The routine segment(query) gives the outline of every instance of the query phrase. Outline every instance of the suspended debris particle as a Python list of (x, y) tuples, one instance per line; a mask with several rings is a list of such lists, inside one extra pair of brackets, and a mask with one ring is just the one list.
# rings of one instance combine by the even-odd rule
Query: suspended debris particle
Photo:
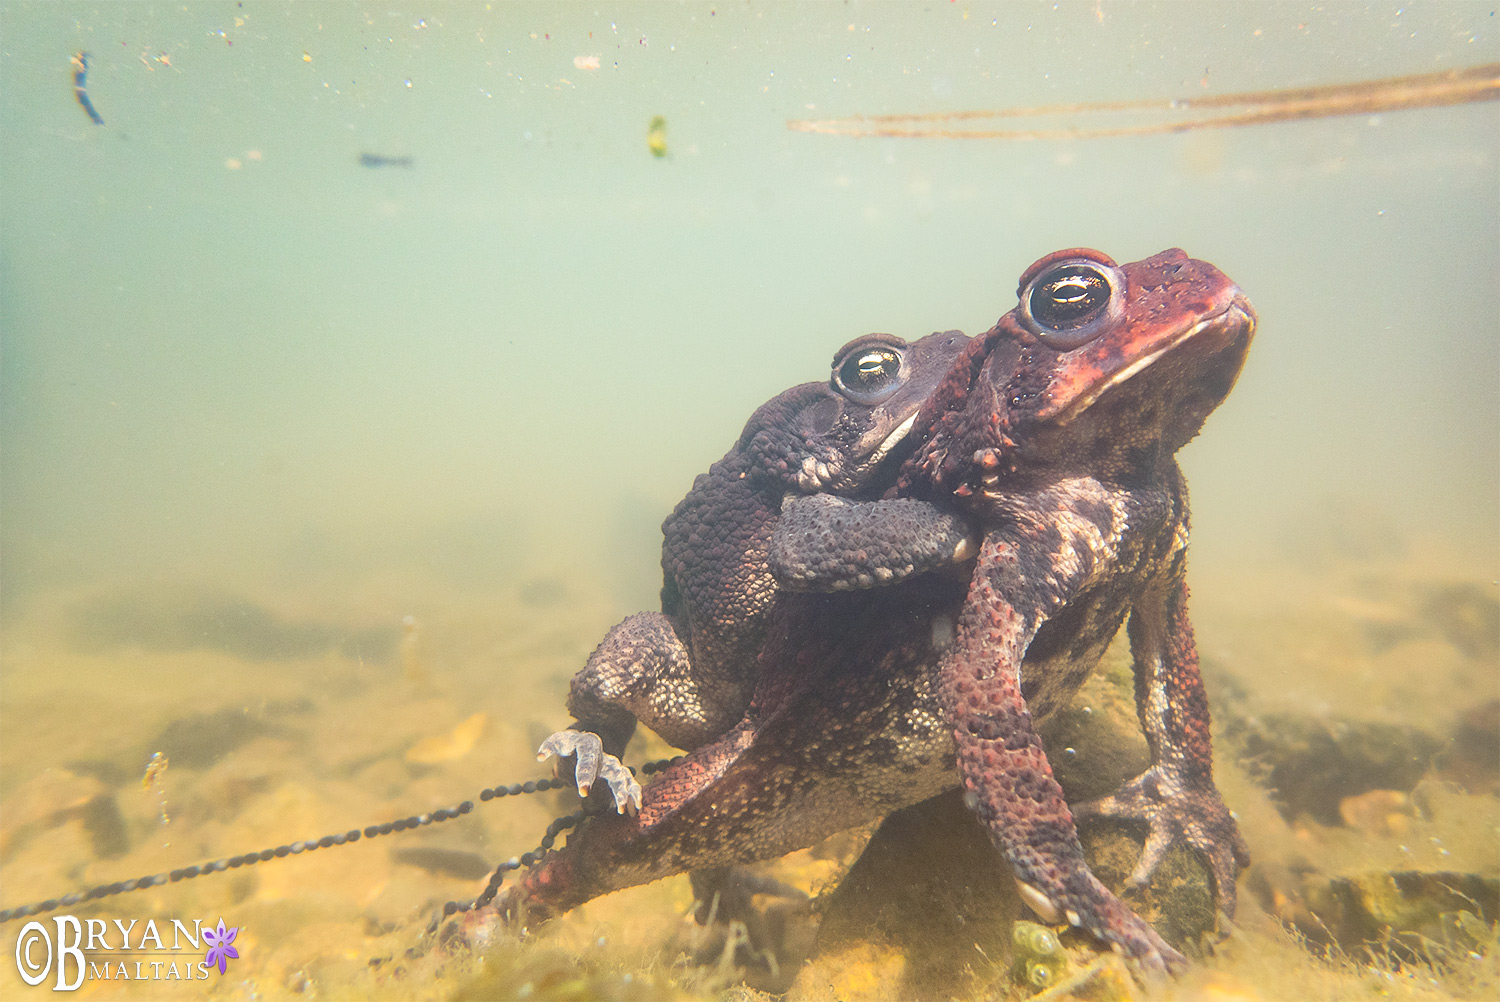
[(368, 168), (397, 167), (411, 169), (414, 165), (414, 159), (410, 156), (393, 156), (363, 152), (358, 155), (358, 161), (361, 166)]
[(652, 118), (648, 130), (647, 140), (649, 150), (654, 157), (661, 158), (667, 156), (666, 123), (664, 116), (659, 115)]
[(169, 766), (169, 757), (160, 750), (152, 753), (142, 777), (142, 791), (148, 796), (155, 795), (161, 825), (168, 825), (171, 820), (168, 810), (164, 782), (164, 777)]
[(425, 684), (429, 678), (425, 663), (422, 657), (421, 626), (415, 616), (409, 615), (402, 618), (402, 635), (400, 643), (400, 650), (405, 676), (409, 682), (420, 685)]
[(391, 854), (395, 862), (422, 868), (435, 875), (470, 881), (481, 880), (492, 872), (493, 867), (484, 857), (472, 852), (429, 846), (395, 848)]
[(73, 73), (75, 96), (79, 104), (96, 125), (105, 125), (104, 120), (94, 107), (86, 90), (86, 77), (88, 69), (88, 53), (80, 51), (73, 55), (71, 61), (73, 68)]

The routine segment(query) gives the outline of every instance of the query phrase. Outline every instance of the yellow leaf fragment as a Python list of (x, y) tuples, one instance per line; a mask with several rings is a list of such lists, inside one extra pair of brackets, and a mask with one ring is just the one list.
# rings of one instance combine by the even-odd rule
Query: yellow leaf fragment
[(447, 733), (423, 739), (409, 748), (404, 757), (408, 763), (430, 765), (459, 759), (471, 751), (487, 727), (488, 715), (483, 712), (478, 712), (461, 722)]

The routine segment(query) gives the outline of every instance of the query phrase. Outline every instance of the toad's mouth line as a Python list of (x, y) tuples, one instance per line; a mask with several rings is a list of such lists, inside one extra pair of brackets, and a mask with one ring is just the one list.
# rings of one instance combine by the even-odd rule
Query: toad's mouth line
[(1243, 328), (1246, 344), (1253, 335), (1256, 324), (1255, 313), (1243, 296), (1237, 292), (1223, 310), (1192, 325), (1153, 351), (1134, 360), (1072, 401), (1052, 419), (1058, 427), (1064, 427), (1090, 407), (1109, 390), (1128, 381), (1160, 359), (1168, 355), (1206, 330), (1218, 327)]
[(918, 413), (914, 412), (891, 432), (870, 455), (867, 464), (871, 466), (876, 466), (883, 462), (887, 455), (908, 435), (915, 423)]

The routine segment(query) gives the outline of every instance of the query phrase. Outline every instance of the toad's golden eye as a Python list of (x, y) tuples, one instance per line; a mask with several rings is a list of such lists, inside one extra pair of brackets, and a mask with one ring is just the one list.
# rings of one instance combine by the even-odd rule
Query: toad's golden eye
[(1124, 317), (1125, 281), (1117, 267), (1083, 258), (1075, 258), (1056, 263), (1037, 276), (1022, 292), (1019, 310), (1023, 324), (1051, 348), (1064, 351), (1081, 346), (1118, 324)]
[(899, 372), (899, 357), (895, 352), (887, 350), (874, 350), (862, 354), (848, 362), (841, 372), (841, 376), (851, 385), (856, 383), (862, 387), (874, 389), (882, 387)]
[(885, 344), (867, 345), (855, 346), (835, 363), (833, 374), (833, 387), (853, 402), (868, 405), (875, 404), (888, 397), (904, 382), (901, 352)]
[(1108, 284), (1098, 272), (1090, 268), (1080, 267), (1052, 277), (1046, 284), (1035, 291), (1033, 297), (1033, 314), (1044, 311), (1047, 324), (1058, 329), (1080, 326), (1093, 316), (1104, 304), (1109, 294)]

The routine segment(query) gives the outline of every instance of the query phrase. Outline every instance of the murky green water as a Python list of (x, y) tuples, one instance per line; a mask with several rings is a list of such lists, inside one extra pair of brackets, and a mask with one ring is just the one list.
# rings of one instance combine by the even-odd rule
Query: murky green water
[[(1500, 817), (1485, 758), (1500, 681), (1493, 614), (1500, 540), (1500, 135), (1495, 103), (1189, 134), (1074, 143), (853, 139), (788, 132), (787, 119), (1212, 94), (1428, 72), (1497, 60), (1500, 28), (1483, 4), (643, 5), (24, 4), (0, 5), (0, 907), (366, 824), (470, 798), (482, 787), (543, 775), (528, 750), (565, 716), (566, 681), (612, 621), (656, 603), (658, 522), (765, 398), (823, 373), (835, 348), (865, 331), (983, 330), (1014, 304), (1015, 276), (1042, 253), (1082, 243), (1130, 261), (1176, 245), (1223, 268), (1255, 302), (1262, 322), (1240, 385), (1182, 457), (1193, 490), (1195, 619), (1221, 731), (1270, 719), (1402, 727), (1444, 745), (1478, 733), (1479, 778), (1424, 763), (1374, 821), (1273, 806), (1265, 758), (1220, 767), (1263, 875), (1212, 989), (1270, 998), (1363, 991), (1379, 975), (1322, 967), (1271, 922), (1282, 872), (1456, 871), (1496, 878)], [(394, 839), (114, 899), (96, 915), (224, 917), (243, 926), (243, 959), (208, 983), (90, 983), (95, 997), (304, 997), (446, 994), (463, 972), (407, 957), (435, 904), (473, 895), (477, 882), (393, 860)], [(668, 976), (686, 881), (591, 904), (546, 934), (571, 957), (609, 941), (606, 967)], [(564, 801), (533, 796), (407, 838), (496, 860), (526, 850)], [(407, 753), (477, 713), (488, 715), (471, 748), (454, 738), (426, 763)], [(878, 998), (884, 970), (874, 957), (830, 991)], [(75, 100), (70, 57), (88, 51), (87, 91), (105, 124), (96, 127)], [(12, 922), (0, 958), (0, 995), (40, 994), (15, 979)], [(168, 748), (173, 763), (157, 788), (140, 789), (147, 757)], [(1384, 983), (1408, 994), (1459, 991), (1405, 972)], [(665, 118), (666, 156), (647, 146), (653, 117)], [(411, 162), (361, 165), (362, 153)]]

